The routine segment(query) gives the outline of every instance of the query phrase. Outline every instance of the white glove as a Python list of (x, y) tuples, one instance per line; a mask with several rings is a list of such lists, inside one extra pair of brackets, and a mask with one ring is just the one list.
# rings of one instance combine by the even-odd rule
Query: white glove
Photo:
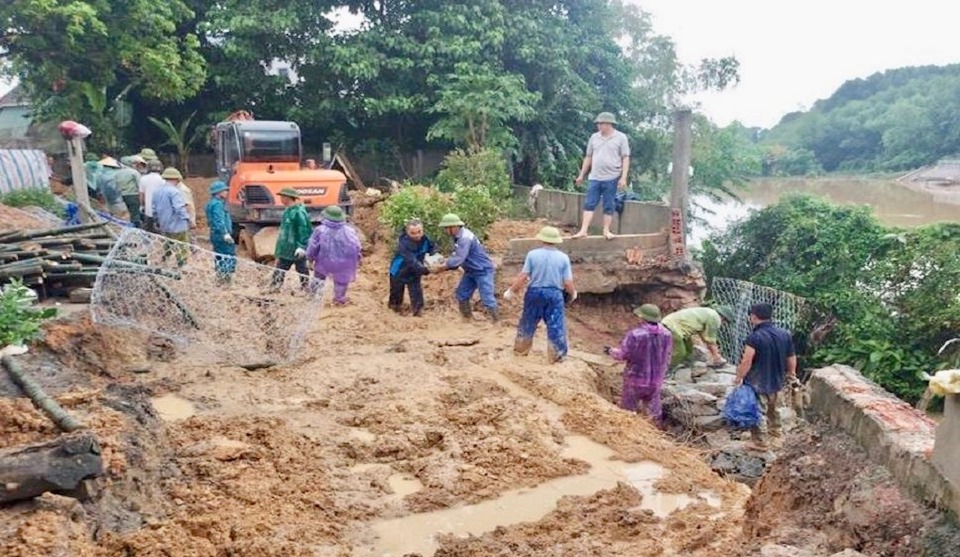
[(511, 300), (513, 298), (514, 294), (512, 290), (508, 288), (504, 291), (503, 295), (503, 299), (507, 300)]
[(306, 253), (306, 251), (302, 248), (296, 248), (295, 252), (294, 254), (296, 259), (301, 259), (305, 257)]
[(570, 296), (568, 304), (572, 304), (578, 297), (578, 292), (575, 290)]
[(228, 244), (235, 244), (234, 240), (230, 234), (224, 234), (223, 239), (224, 242)]

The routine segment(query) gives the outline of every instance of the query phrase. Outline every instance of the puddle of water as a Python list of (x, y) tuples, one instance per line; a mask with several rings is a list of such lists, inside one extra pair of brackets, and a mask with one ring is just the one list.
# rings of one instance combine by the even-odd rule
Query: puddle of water
[(151, 402), (156, 412), (162, 420), (170, 422), (183, 420), (195, 415), (196, 411), (194, 404), (190, 401), (176, 394), (167, 394), (162, 396), (152, 398)]
[(392, 475), (388, 479), (388, 484), (393, 491), (395, 496), (401, 498), (419, 491), (423, 489), (423, 484), (413, 475), (397, 473)]
[[(567, 437), (563, 456), (584, 460), (591, 465), (589, 472), (583, 475), (563, 477), (545, 482), (535, 487), (507, 492), (496, 499), (476, 504), (375, 522), (371, 525), (378, 539), (372, 551), (360, 551), (356, 555), (375, 555), (379, 557), (398, 557), (412, 552), (431, 557), (437, 548), (434, 536), (439, 533), (449, 533), (460, 536), (471, 534), (478, 535), (501, 526), (537, 521), (556, 508), (557, 500), (566, 495), (587, 496), (612, 487), (622, 481), (631, 483), (643, 494), (642, 509), (650, 509), (656, 516), (663, 517), (698, 500), (689, 496), (657, 493), (652, 486), (663, 474), (665, 469), (653, 462), (627, 463), (610, 460), (614, 451), (583, 436)], [(706, 493), (704, 499), (710, 504), (719, 507), (719, 499)]]

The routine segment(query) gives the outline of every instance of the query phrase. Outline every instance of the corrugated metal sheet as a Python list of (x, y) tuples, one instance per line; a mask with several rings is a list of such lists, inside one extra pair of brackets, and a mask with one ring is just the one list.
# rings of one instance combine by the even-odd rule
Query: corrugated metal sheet
[(49, 170), (47, 165), (45, 153), (40, 150), (28, 149), (9, 149), (0, 151), (0, 193), (6, 193), (16, 189), (43, 187), (49, 187)]

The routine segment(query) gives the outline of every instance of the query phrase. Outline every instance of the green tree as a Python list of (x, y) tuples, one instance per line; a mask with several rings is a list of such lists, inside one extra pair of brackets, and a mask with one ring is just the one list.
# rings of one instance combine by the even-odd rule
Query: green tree
[(110, 138), (115, 134), (106, 120), (107, 111), (131, 90), (145, 98), (163, 101), (184, 101), (198, 92), (205, 79), (205, 62), (199, 51), (200, 44), (196, 34), (178, 32), (178, 24), (191, 17), (191, 12), (183, 0), (156, 2), (144, 0), (62, 0), (58, 1), (8, 0), (0, 5), (0, 21), (4, 24), (0, 36), (0, 73), (17, 77), (29, 90), (38, 116), (49, 119), (72, 118), (80, 120), (92, 119), (95, 142), (99, 132)]
[(191, 124), (196, 112), (192, 112), (190, 116), (181, 122), (179, 126), (174, 124), (169, 117), (158, 119), (154, 117), (148, 117), (149, 121), (161, 131), (168, 138), (158, 146), (172, 146), (177, 150), (178, 162), (185, 176), (189, 173), (189, 158), (191, 149), (198, 141), (204, 137), (208, 129), (204, 126), (194, 126), (191, 131)]

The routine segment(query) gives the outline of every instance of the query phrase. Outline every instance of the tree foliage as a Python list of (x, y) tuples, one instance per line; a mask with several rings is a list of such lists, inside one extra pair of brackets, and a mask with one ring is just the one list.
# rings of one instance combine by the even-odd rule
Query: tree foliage
[(822, 322), (835, 322), (826, 338), (810, 347), (808, 364), (845, 363), (859, 368), (889, 390), (908, 400), (916, 400), (925, 387), (919, 374), (959, 363), (936, 359), (937, 349), (960, 329), (960, 264), (955, 255), (960, 246), (960, 225), (935, 225), (907, 231), (884, 228), (866, 207), (839, 206), (811, 196), (794, 196), (758, 211), (704, 244), (703, 262), (707, 275), (739, 278), (806, 297), (816, 305)]
[(132, 89), (144, 98), (165, 102), (178, 102), (190, 99), (199, 91), (205, 80), (205, 62), (200, 53), (199, 39), (195, 34), (181, 31), (178, 26), (193, 16), (184, 0), (157, 2), (142, 0), (63, 0), (57, 1), (7, 0), (0, 5), (0, 71), (9, 76), (16, 76), (29, 89), (37, 114), (50, 119), (71, 118), (85, 120), (93, 125), (94, 133), (115, 134), (115, 129), (101, 130), (114, 124), (105, 120), (109, 110)]
[(866, 78), (847, 81), (830, 97), (819, 101), (807, 112), (787, 114), (762, 140), (775, 154), (770, 161), (770, 173), (804, 174), (821, 168), (826, 171), (896, 171), (914, 168), (960, 153), (960, 64), (944, 66), (907, 67), (878, 73)]

